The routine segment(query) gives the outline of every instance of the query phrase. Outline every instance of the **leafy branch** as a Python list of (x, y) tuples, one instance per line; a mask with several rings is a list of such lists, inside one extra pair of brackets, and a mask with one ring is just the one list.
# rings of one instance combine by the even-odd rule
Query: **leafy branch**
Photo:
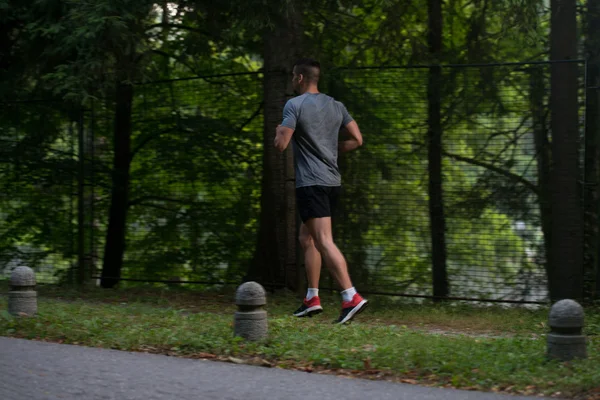
[(220, 39), (220, 37), (216, 35), (212, 32), (195, 27), (180, 24), (170, 23), (161, 22), (156, 24), (150, 25), (147, 29), (147, 31), (157, 28), (178, 29), (187, 31), (204, 35), (213, 39)]
[(147, 196), (142, 196), (136, 199), (131, 200), (128, 204), (130, 206), (138, 205), (148, 200), (160, 201), (180, 204), (187, 205), (192, 205), (196, 203), (192, 202), (191, 202), (179, 199), (175, 199), (161, 196), (149, 195)]
[(539, 189), (536, 185), (525, 178), (519, 175), (512, 172), (491, 164), (471, 158), (443, 151), (443, 155), (450, 158), (470, 164), (478, 166), (489, 170), (506, 177), (514, 181), (522, 184), (533, 192), (537, 195), (539, 195)]
[(170, 128), (162, 131), (157, 131), (152, 134), (148, 135), (142, 139), (141, 139), (139, 143), (135, 146), (130, 155), (130, 159), (132, 160), (149, 142), (165, 134), (174, 132), (175, 130), (174, 128)]

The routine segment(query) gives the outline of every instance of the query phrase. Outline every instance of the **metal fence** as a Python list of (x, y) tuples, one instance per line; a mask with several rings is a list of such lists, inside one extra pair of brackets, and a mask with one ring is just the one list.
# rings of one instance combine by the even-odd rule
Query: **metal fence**
[[(130, 174), (122, 285), (153, 281), (157, 285), (189, 282), (199, 286), (241, 282), (256, 245), (261, 187), (263, 111), (261, 73), (223, 75), (140, 84), (134, 88)], [(550, 63), (521, 63), (512, 64), (444, 66), (441, 70), (440, 93), (443, 154), (442, 171), (444, 216), (446, 221), (446, 260), (450, 297), (536, 303), (547, 299), (544, 248), (537, 194), (539, 149), (536, 145), (536, 134), (550, 135), (548, 106)], [(358, 151), (339, 157), (344, 187), (338, 214), (334, 218), (334, 238), (347, 259), (356, 287), (363, 292), (426, 297), (432, 295), (432, 260), (428, 184), (428, 67), (386, 68), (340, 69), (326, 72), (321, 90), (344, 102), (364, 133), (365, 145)], [(3, 190), (0, 199), (0, 265), (6, 277), (14, 266), (25, 264), (35, 268), (42, 283), (74, 282), (81, 278), (96, 282), (102, 268), (111, 197), (114, 150), (114, 107), (109, 99), (94, 102), (86, 110), (74, 112), (63, 104), (48, 102), (24, 102), (5, 105), (0, 120), (0, 181)], [(324, 269), (322, 287), (334, 286)], [(583, 132), (584, 99), (582, 79), (581, 111)]]
[[(443, 157), (442, 170), (444, 215), (446, 220), (446, 263), (450, 297), (527, 302), (544, 301), (547, 297), (544, 248), (538, 199), (538, 155), (535, 125), (544, 120), (543, 134), (550, 136), (549, 92), (550, 64), (543, 63), (519, 64), (460, 65), (443, 67), (440, 88)], [(432, 296), (432, 256), (428, 188), (428, 68), (418, 68), (388, 68), (344, 69), (329, 75), (329, 92), (346, 103), (365, 133), (366, 147), (341, 162), (346, 191), (338, 224), (338, 236), (356, 281), (373, 293)]]

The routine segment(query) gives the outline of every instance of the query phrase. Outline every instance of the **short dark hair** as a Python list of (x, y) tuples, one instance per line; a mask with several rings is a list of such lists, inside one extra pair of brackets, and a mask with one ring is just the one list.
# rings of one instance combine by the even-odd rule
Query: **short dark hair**
[(309, 58), (303, 58), (299, 60), (294, 64), (297, 74), (301, 74), (306, 77), (307, 80), (312, 83), (318, 83), (320, 75), (321, 67), (319, 62), (313, 59)]

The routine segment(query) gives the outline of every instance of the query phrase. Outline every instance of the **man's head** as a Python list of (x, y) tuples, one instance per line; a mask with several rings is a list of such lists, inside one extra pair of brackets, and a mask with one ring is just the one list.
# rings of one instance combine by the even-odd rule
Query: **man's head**
[(297, 93), (301, 94), (307, 91), (312, 86), (316, 87), (318, 83), (320, 75), (320, 64), (318, 61), (308, 58), (304, 58), (297, 61), (294, 65), (292, 82), (293, 88)]

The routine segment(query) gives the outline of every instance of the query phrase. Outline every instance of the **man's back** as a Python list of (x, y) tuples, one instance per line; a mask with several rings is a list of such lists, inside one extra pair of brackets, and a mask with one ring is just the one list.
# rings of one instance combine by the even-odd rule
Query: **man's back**
[(324, 186), (341, 186), (341, 177), (337, 163), (338, 149), (338, 137), (340, 128), (353, 120), (344, 105), (331, 97), (322, 93), (307, 93), (288, 101), (284, 109), (284, 118), (282, 125), (296, 130), (292, 139), (296, 173), (296, 187), (300, 187), (317, 185)]

